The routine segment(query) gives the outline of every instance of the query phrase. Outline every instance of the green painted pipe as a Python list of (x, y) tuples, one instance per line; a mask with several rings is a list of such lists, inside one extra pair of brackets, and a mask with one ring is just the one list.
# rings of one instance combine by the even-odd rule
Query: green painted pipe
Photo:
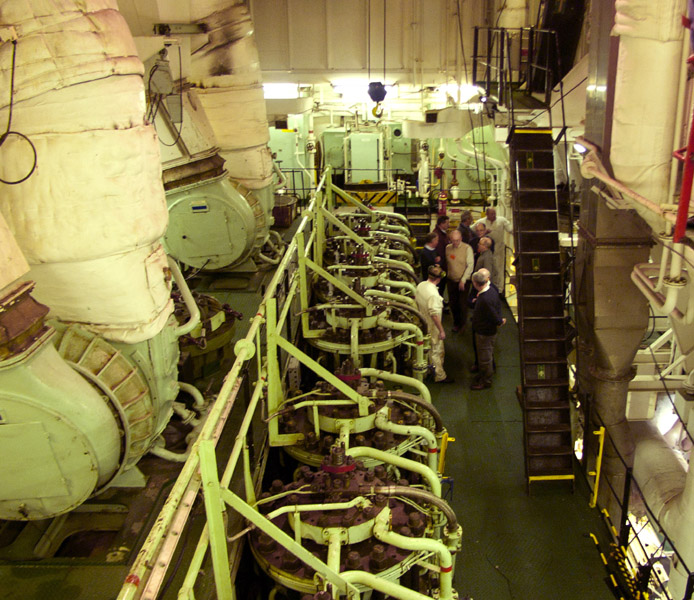
[(388, 417), (388, 407), (385, 406), (377, 412), (375, 420), (375, 425), (380, 429), (400, 435), (409, 436), (418, 436), (424, 438), (428, 447), (427, 458), (428, 466), (432, 471), (437, 472), (438, 468), (438, 446), (436, 436), (428, 429), (422, 426), (399, 425), (390, 421)]
[(376, 516), (373, 533), (376, 538), (384, 542), (406, 550), (417, 551), (430, 551), (438, 554), (440, 570), (440, 600), (452, 600), (453, 596), (453, 559), (450, 551), (441, 541), (428, 538), (414, 537), (409, 537), (401, 535), (389, 530), (390, 508), (385, 508)]
[(374, 377), (415, 388), (426, 402), (431, 403), (431, 397), (429, 389), (422, 381), (409, 377), (374, 368), (360, 368), (359, 370), (362, 376), (367, 377)]
[(361, 457), (371, 458), (401, 468), (420, 474), (427, 482), (431, 490), (436, 496), (441, 497), (441, 484), (437, 473), (424, 464), (389, 453), (384, 451), (369, 447), (357, 446), (346, 451), (346, 455), (356, 458)]

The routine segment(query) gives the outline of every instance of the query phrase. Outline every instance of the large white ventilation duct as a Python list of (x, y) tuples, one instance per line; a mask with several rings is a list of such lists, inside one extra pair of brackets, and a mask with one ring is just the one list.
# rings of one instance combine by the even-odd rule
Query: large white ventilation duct
[[(145, 122), (143, 69), (127, 25), (118, 12), (115, 0), (57, 1), (50, 2), (6, 0), (0, 3), (0, 23), (15, 28), (17, 38), (12, 119), (12, 129), (28, 136), (35, 146), (38, 158), (36, 171), (22, 184), (0, 187), (0, 209), (32, 268), (30, 277), (37, 283), (34, 295), (62, 320), (79, 322), (113, 340), (135, 342), (151, 338), (162, 329), (173, 309), (170, 293), (170, 272), (159, 240), (166, 228), (167, 213), (161, 179), (158, 142), (154, 129)], [(19, 136), (9, 136), (0, 149), (0, 177), (7, 180), (21, 179), (31, 164), (31, 146)], [(13, 44), (0, 44), (0, 123), (7, 123), (13, 58)]]
[(619, 55), (615, 86), (614, 112), (610, 158), (616, 179), (654, 202), (662, 203), (667, 201), (680, 68), (680, 60), (684, 30), (681, 23), (681, 16), (686, 10), (685, 0), (617, 0), (613, 34), (619, 36)]
[(269, 134), (259, 61), (252, 20), (247, 5), (239, 0), (192, 0), (191, 5), (191, 19), (204, 25), (207, 32), (207, 43), (192, 51), (190, 80), (212, 128), (230, 176), (255, 193), (264, 208), (264, 215), (259, 224), (259, 237), (265, 241), (271, 222), (270, 215), (274, 201), (272, 186), (273, 168), (271, 156), (268, 148)]
[(500, 13), (498, 16), (498, 27), (507, 28), (518, 28), (525, 27), (527, 23), (527, 0), (505, 0), (499, 9)]

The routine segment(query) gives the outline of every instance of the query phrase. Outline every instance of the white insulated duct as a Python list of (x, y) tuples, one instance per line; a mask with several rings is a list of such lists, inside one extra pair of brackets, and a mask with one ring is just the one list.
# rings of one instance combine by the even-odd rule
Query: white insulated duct
[[(17, 37), (12, 120), (12, 128), (31, 138), (38, 156), (36, 171), (22, 184), (0, 186), (0, 209), (32, 268), (30, 278), (36, 281), (35, 298), (51, 307), (52, 314), (66, 321), (76, 321), (114, 341), (137, 342), (151, 338), (162, 329), (173, 310), (169, 269), (159, 240), (166, 228), (167, 214), (161, 178), (158, 141), (153, 127), (145, 122), (143, 69), (127, 25), (119, 13), (115, 0), (56, 0), (52, 2), (0, 0), (0, 23), (14, 27)], [(21, 138), (10, 135), (0, 149), (0, 177), (11, 180), (21, 178), (31, 157), (30, 145)], [(7, 123), (12, 73), (12, 43), (0, 44), (0, 123)]]
[(0, 297), (5, 295), (4, 292), (9, 290), (10, 285), (23, 276), (29, 271), (29, 266), (5, 221), (0, 212)]
[(505, 0), (499, 10), (501, 12), (498, 16), (498, 27), (505, 28), (521, 28), (526, 26), (527, 22), (527, 0)]
[[(646, 424), (639, 424), (634, 465), (634, 476), (650, 509), (674, 544), (677, 551), (690, 570), (694, 564), (694, 538), (691, 534), (694, 529), (694, 474), (681, 458), (675, 455), (672, 449), (655, 428)], [(688, 575), (682, 564), (675, 558), (671, 572), (668, 588), (671, 598), (684, 598)], [(636, 427), (632, 423), (632, 430)]]
[(616, 178), (634, 191), (659, 204), (667, 201), (680, 71), (680, 61), (684, 29), (681, 24), (681, 16), (686, 10), (685, 0), (616, 0), (615, 26), (612, 33), (619, 36), (619, 54), (616, 78), (610, 161)]
[(257, 216), (258, 236), (262, 241), (266, 241), (271, 221), (270, 216), (274, 202), (272, 185), (273, 165), (268, 147), (269, 135), (259, 60), (252, 19), (247, 5), (240, 0), (192, 0), (191, 5), (191, 18), (206, 27), (207, 40), (204, 45), (192, 51), (190, 80), (212, 128), (222, 157), (226, 160), (225, 167), (232, 178), (254, 192), (262, 204), (264, 215)]

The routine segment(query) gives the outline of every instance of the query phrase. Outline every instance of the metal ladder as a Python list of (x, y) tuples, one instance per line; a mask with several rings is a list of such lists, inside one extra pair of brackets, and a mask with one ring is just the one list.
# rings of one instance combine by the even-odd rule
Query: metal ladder
[(514, 128), (510, 138), (515, 249), (517, 256), (516, 273), (519, 337), (521, 361), (521, 384), (518, 393), (523, 413), (525, 465), (528, 485), (536, 480), (574, 480), (568, 369), (566, 347), (566, 325), (559, 239), (558, 206), (554, 182), (553, 141), (551, 129)]

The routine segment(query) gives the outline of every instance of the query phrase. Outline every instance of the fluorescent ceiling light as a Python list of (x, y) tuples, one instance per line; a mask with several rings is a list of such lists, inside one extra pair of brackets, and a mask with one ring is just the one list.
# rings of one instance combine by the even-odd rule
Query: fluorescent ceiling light
[(267, 83), (263, 84), (264, 99), (294, 99), (299, 98), (299, 88), (297, 83)]

